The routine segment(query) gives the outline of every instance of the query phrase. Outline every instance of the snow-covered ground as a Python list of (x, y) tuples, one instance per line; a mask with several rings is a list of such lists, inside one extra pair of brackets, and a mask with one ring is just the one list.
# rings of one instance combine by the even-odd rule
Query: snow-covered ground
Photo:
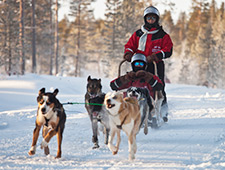
[[(117, 155), (113, 155), (103, 143), (104, 139), (101, 133), (99, 137), (100, 145), (99, 149), (93, 150), (91, 125), (86, 111), (83, 104), (75, 105), (65, 105), (67, 118), (62, 147), (62, 159), (54, 159), (57, 151), (57, 142), (56, 137), (53, 137), (49, 144), (50, 150), (50, 155), (46, 157), (39, 146), (42, 140), (42, 136), (39, 137), (37, 150), (35, 156), (29, 156), (28, 153), (31, 145), (37, 106), (36, 99), (39, 89), (45, 87), (47, 91), (52, 91), (57, 87), (59, 90), (58, 99), (62, 102), (84, 102), (84, 96), (86, 89), (86, 78), (44, 76), (29, 74), (24, 76), (1, 77), (0, 84), (0, 169), (33, 169), (55, 169), (76, 169), (115, 170), (162, 169), (183, 169), (225, 169), (225, 90), (215, 89), (209, 89), (205, 87), (183, 85), (167, 84), (166, 88), (170, 112), (169, 121), (157, 130), (150, 129), (149, 134), (145, 136), (142, 128), (137, 137), (137, 152), (135, 161), (128, 161), (128, 147), (126, 134), (122, 133), (122, 139), (119, 151)], [(108, 79), (102, 79), (104, 93), (110, 91)]]

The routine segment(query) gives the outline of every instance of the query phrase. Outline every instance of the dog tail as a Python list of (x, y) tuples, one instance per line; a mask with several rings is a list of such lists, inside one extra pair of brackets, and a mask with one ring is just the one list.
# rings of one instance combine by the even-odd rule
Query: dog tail
[(138, 100), (136, 98), (130, 97), (126, 97), (125, 96), (124, 101), (128, 102), (132, 104), (137, 104), (138, 106)]

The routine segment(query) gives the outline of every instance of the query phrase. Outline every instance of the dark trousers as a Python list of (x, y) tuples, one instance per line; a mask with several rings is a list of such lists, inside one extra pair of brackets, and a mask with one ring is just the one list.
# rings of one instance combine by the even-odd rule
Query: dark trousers
[[(163, 85), (163, 89), (162, 92), (164, 96), (164, 100), (162, 104), (163, 105), (167, 103), (167, 99), (165, 89), (165, 81), (164, 83), (165, 73), (164, 75), (165, 71), (165, 66), (163, 61), (162, 61), (158, 63), (157, 64), (157, 72), (158, 76), (161, 80), (162, 81), (164, 86)], [(147, 67), (147, 71), (153, 74), (155, 74), (154, 64), (152, 63), (148, 63)]]

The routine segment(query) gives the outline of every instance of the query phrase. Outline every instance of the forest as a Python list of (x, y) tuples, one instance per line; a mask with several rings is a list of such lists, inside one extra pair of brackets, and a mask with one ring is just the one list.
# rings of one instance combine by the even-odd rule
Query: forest
[[(103, 78), (113, 78), (117, 76), (118, 65), (123, 58), (124, 46), (132, 34), (143, 25), (143, 12), (146, 7), (154, 4), (157, 8), (157, 1), (137, 0), (107, 0), (106, 4), (105, 19), (95, 19), (91, 5), (95, 0), (70, 0), (69, 16), (64, 16), (63, 20), (58, 20), (58, 11), (63, 4), (63, 0), (0, 0), (0, 75), (23, 75), (28, 73), (82, 77), (89, 73), (97, 72)], [(170, 35), (174, 45), (172, 57), (165, 60), (166, 76), (173, 83), (202, 85), (213, 88), (225, 88), (225, 46), (223, 42), (225, 38), (225, 23), (224, 2), (219, 4), (214, 0), (209, 1), (205, 0), (192, 0), (192, 5), (189, 13), (181, 12), (177, 21), (173, 21), (174, 5), (171, 1), (165, 1), (165, 5), (168, 5), (168, 10), (160, 11), (160, 23), (166, 32)], [(129, 64), (124, 67), (129, 67)]]

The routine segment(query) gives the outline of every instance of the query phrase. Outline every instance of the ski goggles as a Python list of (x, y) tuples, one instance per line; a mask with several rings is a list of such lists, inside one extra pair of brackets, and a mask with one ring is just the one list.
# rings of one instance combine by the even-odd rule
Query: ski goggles
[(147, 15), (146, 20), (156, 20), (156, 17), (154, 16), (148, 16)]
[(136, 62), (135, 61), (134, 66), (139, 66), (143, 67), (144, 65), (144, 63), (142, 62)]

